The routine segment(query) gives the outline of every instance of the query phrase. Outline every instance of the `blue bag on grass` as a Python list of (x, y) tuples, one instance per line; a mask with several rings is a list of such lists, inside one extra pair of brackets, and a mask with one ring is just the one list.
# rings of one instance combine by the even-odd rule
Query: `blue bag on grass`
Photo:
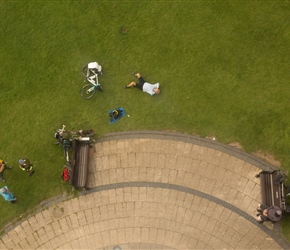
[(119, 108), (114, 109), (116, 110), (111, 110), (110, 109), (109, 114), (110, 120), (109, 118), (110, 124), (114, 123), (120, 119), (122, 117), (126, 115), (125, 110), (123, 108), (119, 107)]

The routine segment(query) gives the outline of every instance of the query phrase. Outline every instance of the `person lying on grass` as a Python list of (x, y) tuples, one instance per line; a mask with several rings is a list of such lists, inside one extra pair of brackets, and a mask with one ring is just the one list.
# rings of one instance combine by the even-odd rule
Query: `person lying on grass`
[(135, 76), (137, 77), (139, 81), (138, 83), (134, 82), (132, 82), (124, 87), (124, 88), (128, 88), (134, 86), (132, 87), (136, 87), (151, 95), (151, 96), (155, 94), (159, 94), (160, 92), (159, 87), (159, 83), (153, 84), (151, 84), (145, 81), (141, 75), (140, 73), (134, 73), (134, 77)]

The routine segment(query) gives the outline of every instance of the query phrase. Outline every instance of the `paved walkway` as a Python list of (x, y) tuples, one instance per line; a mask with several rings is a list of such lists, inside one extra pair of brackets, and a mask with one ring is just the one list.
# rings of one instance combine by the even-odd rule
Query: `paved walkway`
[(139, 131), (135, 132), (110, 134), (97, 141), (90, 153), (89, 191), (83, 191), (78, 197), (69, 199), (59, 198), (42, 206), (38, 212), (7, 231), (0, 241), (0, 249), (147, 249), (289, 249), (290, 245), (273, 228), (271, 222), (260, 225), (255, 221), (256, 205), (261, 202), (259, 180), (253, 176), (261, 169), (267, 170), (274, 169), (271, 165), (241, 151), (218, 142), (182, 134)]

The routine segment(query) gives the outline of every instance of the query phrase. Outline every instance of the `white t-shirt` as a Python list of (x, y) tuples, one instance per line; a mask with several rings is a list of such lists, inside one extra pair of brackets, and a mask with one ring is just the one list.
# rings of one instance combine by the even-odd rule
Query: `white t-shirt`
[(145, 82), (143, 86), (143, 92), (145, 92), (151, 95), (154, 95), (155, 94), (154, 90), (155, 88), (159, 88), (159, 83), (153, 84), (152, 84)]

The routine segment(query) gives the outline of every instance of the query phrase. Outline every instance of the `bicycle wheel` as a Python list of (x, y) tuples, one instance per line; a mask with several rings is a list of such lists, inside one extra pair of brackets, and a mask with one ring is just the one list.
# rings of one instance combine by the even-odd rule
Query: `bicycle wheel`
[(96, 88), (92, 84), (88, 84), (84, 86), (83, 87), (80, 92), (81, 97), (85, 99), (88, 99), (92, 97), (95, 93)]
[(83, 76), (87, 78), (88, 77), (90, 76), (90, 72), (88, 68), (88, 65), (85, 65), (83, 68), (82, 72)]

